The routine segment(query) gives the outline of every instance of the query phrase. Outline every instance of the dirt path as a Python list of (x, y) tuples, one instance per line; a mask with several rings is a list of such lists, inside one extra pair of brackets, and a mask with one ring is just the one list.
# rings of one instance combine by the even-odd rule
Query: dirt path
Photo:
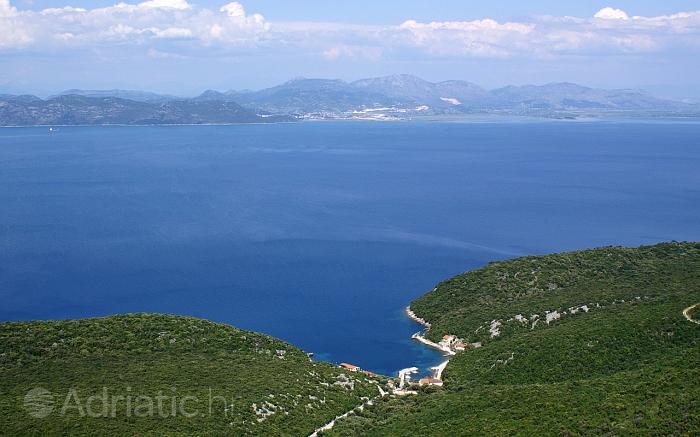
[(434, 377), (437, 379), (442, 379), (442, 374), (444, 370), (449, 362), (449, 359), (436, 366), (431, 368), (434, 372)]
[(696, 320), (693, 320), (690, 314), (691, 311), (700, 304), (700, 303), (697, 303), (683, 310), (683, 314), (686, 319), (691, 322), (700, 325), (700, 321)]
[(330, 430), (335, 426), (336, 422), (346, 418), (351, 415), (356, 414), (356, 412), (362, 412), (365, 407), (373, 405), (375, 401), (389, 394), (380, 388), (382, 387), (378, 387), (379, 395), (373, 398), (366, 401), (362, 404), (345, 413), (341, 415), (336, 417), (332, 420), (326, 424), (316, 429), (309, 437), (318, 437), (319, 433)]

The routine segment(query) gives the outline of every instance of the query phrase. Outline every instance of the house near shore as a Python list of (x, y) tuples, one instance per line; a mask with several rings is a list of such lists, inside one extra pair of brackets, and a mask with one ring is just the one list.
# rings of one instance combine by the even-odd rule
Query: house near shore
[(425, 377), (427, 378), (421, 378), (419, 381), (419, 386), (435, 386), (442, 387), (444, 382), (440, 379), (429, 377)]
[(453, 352), (462, 352), (468, 349), (474, 349), (479, 348), (483, 345), (479, 342), (473, 343), (469, 343), (465, 340), (454, 335), (444, 335), (438, 344), (444, 350), (448, 349)]
[(451, 348), (452, 342), (456, 340), (454, 335), (444, 335), (441, 340), (438, 344), (443, 347), (447, 348)]
[(346, 370), (348, 370), (352, 372), (357, 372), (361, 370), (362, 369), (358, 366), (352, 364), (346, 363), (340, 363), (340, 367)]

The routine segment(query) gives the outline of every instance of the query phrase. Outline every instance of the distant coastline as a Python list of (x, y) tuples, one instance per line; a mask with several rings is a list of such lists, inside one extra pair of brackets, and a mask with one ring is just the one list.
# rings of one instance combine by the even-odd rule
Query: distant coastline
[(67, 124), (0, 125), (0, 129), (37, 128), (104, 127), (138, 127), (219, 126), (270, 125), (306, 123), (341, 122), (397, 123), (416, 122), (474, 123), (478, 124), (489, 123), (603, 123), (625, 122), (634, 123), (652, 123), (656, 122), (700, 124), (700, 115), (679, 116), (665, 115), (651, 116), (644, 114), (612, 113), (606, 117), (601, 114), (597, 116), (584, 116), (573, 118), (539, 117), (527, 115), (475, 113), (473, 114), (425, 116), (416, 116), (408, 118), (384, 119), (354, 118), (301, 119), (272, 121), (209, 123), (137, 123)]
[(52, 124), (30, 125), (0, 125), (0, 129), (5, 128), (11, 128), (15, 129), (20, 128), (61, 128), (84, 127), (166, 127), (189, 126), (231, 126), (254, 125), (262, 125), (291, 124), (298, 123), (301, 121), (274, 121), (270, 122), (242, 122), (220, 123), (180, 123), (158, 124), (129, 124), (125, 123), (115, 124), (64, 124), (56, 125)]
[(206, 91), (195, 97), (179, 97), (132, 90), (87, 90), (73, 89), (42, 99), (32, 95), (0, 94), (0, 126), (138, 125), (220, 125), (288, 122), (304, 120), (348, 120), (395, 121), (442, 117), (498, 116), (502, 115), (543, 119), (570, 120), (613, 117), (648, 118), (668, 117), (689, 119), (700, 118), (700, 104), (674, 101), (655, 97), (642, 91), (626, 89), (609, 90), (592, 88), (565, 82), (536, 85), (512, 86), (489, 90), (467, 81), (430, 82), (411, 75), (400, 75), (363, 79), (352, 82), (324, 79), (295, 79), (271, 88), (255, 91)]

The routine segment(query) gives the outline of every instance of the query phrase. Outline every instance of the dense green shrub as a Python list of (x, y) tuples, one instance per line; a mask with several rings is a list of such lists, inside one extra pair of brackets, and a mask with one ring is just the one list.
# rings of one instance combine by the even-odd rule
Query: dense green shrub
[[(148, 314), (136, 314), (83, 320), (0, 324), (0, 435), (27, 435), (306, 435), (322, 424), (362, 403), (362, 397), (378, 395), (377, 383), (361, 374), (344, 372), (327, 363), (312, 363), (303, 351), (271, 337), (193, 318)], [(48, 390), (54, 401), (53, 410), (45, 417), (33, 417), (25, 402), (26, 393), (37, 388)], [(101, 411), (105, 390), (109, 400), (106, 415)], [(93, 416), (87, 409), (89, 396), (100, 398), (92, 403)], [(162, 408), (157, 408), (157, 396), (166, 396)], [(117, 396), (131, 397), (131, 407)], [(262, 408), (275, 413), (267, 416)], [(149, 410), (148, 398), (155, 405)], [(179, 404), (184, 398), (184, 411)], [(137, 412), (136, 404), (144, 407)], [(65, 404), (70, 407), (61, 413)]]
[[(445, 281), (410, 305), (415, 312), (433, 324), (429, 336), (436, 339), (446, 333), (484, 342), (483, 348), (465, 351), (452, 359), (444, 372), (445, 389), (437, 393), (385, 400), (362, 413), (363, 435), (393, 436), (528, 435), (576, 436), (581, 435), (699, 435), (700, 424), (700, 325), (689, 323), (682, 314), (683, 309), (700, 301), (700, 243), (668, 243), (635, 249), (606, 248), (499, 262)], [(563, 315), (549, 324), (538, 322), (533, 329), (530, 316), (556, 310)], [(329, 435), (354, 435), (355, 429), (341, 422)], [(500, 335), (492, 338), (487, 329), (492, 320), (502, 321)], [(528, 317), (527, 324), (512, 319), (517, 313)], [(589, 304), (589, 312), (569, 309)]]

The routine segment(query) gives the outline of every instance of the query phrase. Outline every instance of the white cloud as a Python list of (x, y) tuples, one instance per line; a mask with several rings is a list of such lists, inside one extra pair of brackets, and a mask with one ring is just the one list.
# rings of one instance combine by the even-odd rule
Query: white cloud
[(188, 38), (193, 36), (193, 32), (187, 28), (170, 27), (165, 29), (154, 28), (148, 29), (153, 33), (155, 37), (160, 38), (171, 38), (175, 39), (180, 38)]
[(379, 47), (370, 47), (346, 45), (337, 45), (327, 49), (322, 52), (323, 57), (329, 60), (350, 59), (366, 59), (376, 61), (382, 58), (383, 50)]
[(50, 8), (42, 10), (40, 13), (45, 16), (50, 15), (57, 15), (75, 13), (83, 13), (88, 11), (83, 8), (77, 8), (70, 6), (66, 6), (61, 8)]
[(427, 30), (442, 30), (466, 32), (477, 32), (481, 34), (492, 32), (514, 32), (522, 34), (530, 33), (535, 26), (531, 24), (515, 23), (507, 23), (501, 24), (494, 20), (490, 19), (479, 20), (464, 22), (433, 22), (425, 24), (416, 22), (415, 20), (409, 20), (403, 23), (400, 28), (405, 29), (409, 29), (413, 31)]
[[(214, 42), (230, 49), (254, 46), (269, 29), (269, 25), (261, 14), (248, 15), (239, 3), (230, 3), (217, 11), (193, 6), (185, 0), (150, 0), (138, 3), (121, 2), (108, 7), (89, 9), (70, 7), (50, 8), (37, 12), (16, 10), (8, 0), (0, 0), (0, 49), (20, 49), (30, 46), (37, 51), (46, 50), (54, 53), (58, 50), (97, 47), (101, 50), (109, 49), (109, 43), (130, 44), (145, 48), (158, 48), (159, 41), (170, 40), (188, 40), (199, 41), (200, 49), (211, 47)], [(196, 46), (188, 42), (187, 50), (195, 51)]]
[(220, 12), (225, 12), (228, 16), (237, 18), (240, 17), (245, 17), (245, 9), (240, 3), (236, 2), (232, 2), (225, 5), (220, 8)]
[(400, 25), (399, 29), (408, 32), (410, 36), (409, 41), (434, 53), (439, 54), (489, 56), (497, 57), (508, 56), (509, 52), (508, 45), (524, 42), (535, 29), (535, 25), (527, 23), (500, 23), (491, 19), (460, 22), (441, 22), (421, 23), (414, 20), (409, 20)]
[(624, 11), (620, 9), (610, 8), (612, 7), (607, 7), (598, 11), (594, 16), (594, 18), (610, 20), (627, 20), (631, 17)]
[(546, 58), (568, 54), (584, 55), (640, 53), (682, 48), (697, 51), (700, 47), (700, 11), (653, 17), (631, 16), (619, 9), (603, 8), (590, 19), (571, 17), (539, 17), (531, 22), (501, 23), (488, 19), (473, 21), (420, 23), (409, 19), (398, 28), (411, 32), (411, 42), (431, 53), (448, 56), (481, 56), (492, 57), (533, 56)]
[(120, 2), (108, 7), (89, 9), (70, 7), (52, 8), (37, 12), (15, 8), (9, 0), (0, 0), (0, 52), (31, 48), (34, 52), (82, 49), (97, 49), (107, 54), (111, 48), (133, 47), (133, 53), (175, 53), (188, 56), (206, 56), (241, 50), (316, 56), (332, 60), (378, 60), (392, 57), (538, 57), (547, 58), (571, 54), (583, 56), (653, 52), (668, 50), (682, 51), (696, 56), (700, 48), (700, 11), (652, 17), (632, 16), (620, 9), (603, 8), (592, 17), (537, 17), (527, 21), (501, 23), (490, 18), (468, 21), (423, 22), (408, 20), (398, 25), (374, 25), (304, 22), (270, 23), (260, 14), (247, 12), (240, 2), (230, 2), (212, 10), (184, 0), (151, 0), (133, 3)]
[(185, 0), (150, 0), (138, 4), (138, 7), (145, 8), (154, 8), (173, 9), (177, 9), (181, 10), (190, 9), (191, 5)]
[(0, 50), (5, 49), (17, 48), (25, 46), (32, 42), (32, 38), (30, 28), (23, 23), (16, 8), (12, 6), (9, 0), (0, 0)]
[(9, 17), (16, 15), (17, 11), (11, 4), (9, 0), (0, 0), (0, 18), (4, 18)]

